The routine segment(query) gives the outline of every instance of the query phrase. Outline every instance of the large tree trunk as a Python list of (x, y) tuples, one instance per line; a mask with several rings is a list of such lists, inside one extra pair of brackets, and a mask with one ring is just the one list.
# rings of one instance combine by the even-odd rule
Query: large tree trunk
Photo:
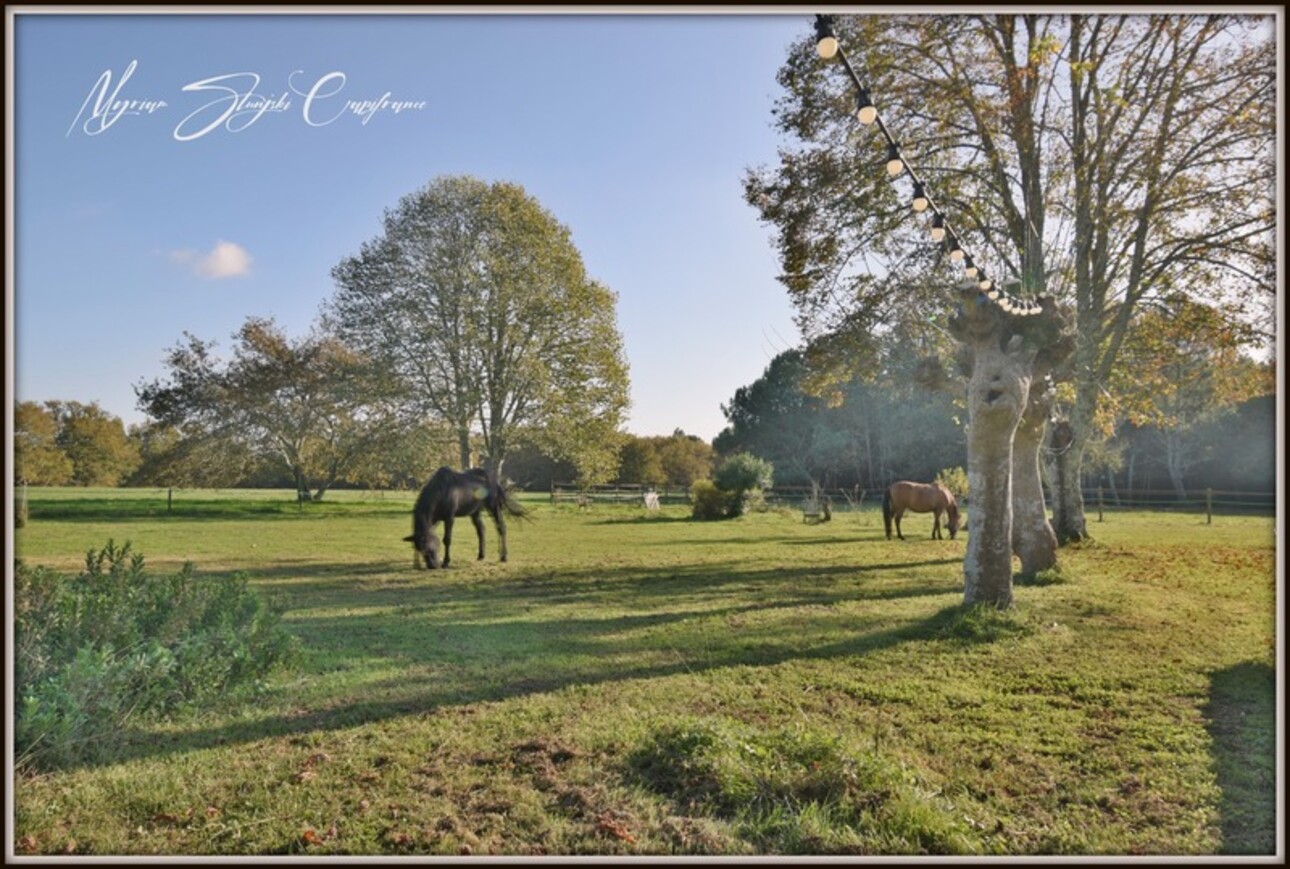
[(1076, 429), (1069, 420), (1060, 420), (1051, 430), (1049, 444), (1053, 454), (1054, 479), (1053, 528), (1060, 546), (1088, 539), (1080, 478), (1080, 469), (1083, 447), (1076, 437)]
[(971, 343), (973, 369), (968, 388), (969, 431), (968, 436), (968, 472), (971, 501), (971, 531), (964, 562), (965, 604), (987, 603), (1003, 609), (1012, 604), (1013, 459), (1014, 437), (1028, 398), (1034, 352), (1024, 350), (1021, 336), (1014, 336), (1004, 348), (999, 347), (1001, 334), (993, 332)]
[(472, 454), (469, 425), (463, 424), (457, 426), (457, 435), (461, 468), (463, 471), (472, 467)]
[(1032, 579), (1038, 572), (1054, 568), (1057, 563), (1057, 539), (1047, 515), (1040, 468), (1040, 452), (1051, 402), (1036, 390), (1032, 395), (1014, 437), (1012, 469), (1012, 503), (1013, 507), (1012, 548), (1021, 561), (1020, 576)]
[[(1031, 385), (1037, 372), (1050, 371), (1069, 356), (1074, 343), (1067, 316), (1051, 299), (1044, 299), (1039, 316), (1015, 316), (1004, 311), (970, 283), (961, 288), (962, 308), (949, 320), (950, 331), (960, 344), (959, 363), (969, 377), (967, 396), (969, 416), (968, 445), (968, 472), (971, 503), (970, 535), (964, 561), (965, 604), (988, 604), (1002, 609), (1011, 605), (1013, 586), (1014, 477), (1019, 479), (1027, 524), (1024, 538), (1034, 551), (1031, 564), (1043, 558), (1044, 536), (1036, 530), (1044, 512), (1038, 449), (1046, 416), (1042, 400), (1036, 402), (1037, 412), (1019, 437), (1018, 429), (1030, 399)], [(1014, 442), (1020, 437), (1023, 456), (1015, 458)], [(1049, 540), (1047, 551), (1055, 564), (1054, 548)]]
[(300, 503), (311, 500), (310, 489), (306, 476), (302, 468), (298, 465), (293, 465), (292, 468), (297, 498), (297, 502)]

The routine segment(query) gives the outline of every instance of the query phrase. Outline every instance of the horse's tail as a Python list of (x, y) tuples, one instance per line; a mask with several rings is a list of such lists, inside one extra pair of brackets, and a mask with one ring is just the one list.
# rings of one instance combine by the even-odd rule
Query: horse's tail
[(494, 492), (497, 505), (499, 510), (503, 511), (512, 517), (523, 520), (532, 520), (531, 511), (524, 507), (515, 496), (495, 475), (490, 473), (490, 482)]
[(891, 490), (889, 486), (884, 493), (882, 508), (886, 537), (890, 540), (892, 532), (892, 517), (893, 515), (892, 506)]
[(531, 511), (524, 507), (512, 493), (499, 486), (500, 498), (502, 508), (511, 516), (523, 520), (532, 520)]

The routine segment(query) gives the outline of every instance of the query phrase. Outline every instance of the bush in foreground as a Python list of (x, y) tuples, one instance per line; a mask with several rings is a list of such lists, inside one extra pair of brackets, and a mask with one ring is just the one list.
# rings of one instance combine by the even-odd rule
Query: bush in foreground
[(14, 584), (15, 714), (15, 752), (19, 762), (46, 769), (86, 761), (106, 752), (125, 725), (186, 706), (194, 706), (256, 684), (263, 676), (295, 655), (298, 642), (281, 623), (282, 608), (264, 602), (241, 573), (229, 579), (197, 577), (190, 563), (173, 575), (155, 576), (145, 573), (143, 556), (109, 542), (103, 550), (87, 553), (85, 570), (69, 579), (47, 568), (16, 564)]

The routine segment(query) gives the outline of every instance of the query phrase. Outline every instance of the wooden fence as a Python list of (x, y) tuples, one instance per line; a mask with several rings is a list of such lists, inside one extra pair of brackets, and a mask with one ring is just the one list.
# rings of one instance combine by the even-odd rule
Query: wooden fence
[[(1098, 521), (1105, 521), (1106, 514), (1118, 510), (1159, 510), (1198, 513), (1212, 519), (1213, 513), (1274, 513), (1277, 508), (1276, 491), (1189, 490), (1181, 494), (1170, 490), (1138, 490), (1117, 492), (1104, 488), (1085, 488), (1083, 492), (1086, 516), (1097, 515)], [(571, 483), (554, 483), (551, 488), (551, 502), (589, 506), (593, 504), (634, 504), (644, 508), (646, 492), (656, 491), (660, 505), (690, 504), (689, 488), (627, 484), (599, 485), (583, 489)], [(845, 488), (814, 489), (809, 486), (776, 486), (764, 492), (767, 504), (795, 509), (819, 497), (828, 496), (834, 512), (880, 508), (883, 494), (881, 489)], [(970, 510), (970, 498), (961, 500), (961, 506)]]

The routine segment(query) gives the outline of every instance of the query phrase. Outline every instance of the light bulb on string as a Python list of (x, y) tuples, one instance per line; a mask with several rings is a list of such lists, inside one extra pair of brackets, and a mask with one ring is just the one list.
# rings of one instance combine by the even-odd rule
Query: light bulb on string
[(857, 102), (857, 110), (856, 115), (859, 122), (864, 125), (870, 125), (877, 119), (878, 113), (876, 108), (871, 101), (868, 93), (865, 89), (860, 88), (858, 93)]
[(944, 227), (944, 218), (939, 212), (933, 215), (932, 221), (931, 236), (933, 241), (938, 242), (942, 241), (945, 237), (946, 231)]
[(905, 165), (900, 155), (898, 147), (895, 143), (890, 143), (888, 150), (888, 160), (886, 167), (888, 174), (893, 177), (898, 176), (904, 171)]
[(929, 206), (930, 202), (926, 195), (924, 187), (921, 183), (916, 183), (914, 187), (914, 197), (912, 203), (913, 210), (920, 213), (926, 210)]
[(820, 57), (825, 60), (830, 60), (837, 54), (839, 47), (838, 41), (833, 33), (829, 16), (817, 15), (815, 21), (815, 26), (817, 41), (817, 51)]
[(967, 277), (972, 278), (977, 277), (979, 270), (970, 256), (965, 259), (965, 273)]
[(961, 262), (964, 258), (965, 254), (956, 237), (951, 234), (949, 241), (949, 256), (952, 262)]

